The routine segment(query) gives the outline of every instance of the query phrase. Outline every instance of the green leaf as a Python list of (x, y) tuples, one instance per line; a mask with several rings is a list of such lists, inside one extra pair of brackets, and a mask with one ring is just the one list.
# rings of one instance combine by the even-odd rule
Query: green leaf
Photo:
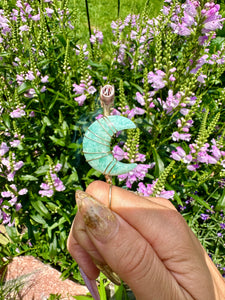
[(106, 292), (105, 287), (104, 281), (105, 275), (101, 273), (100, 274), (100, 285), (99, 289), (100, 299), (103, 300), (107, 300)]
[(18, 94), (24, 93), (25, 92), (31, 88), (32, 87), (30, 83), (29, 82), (25, 82), (23, 83), (19, 86), (17, 92), (18, 90)]
[(47, 124), (45, 125), (50, 126), (52, 125), (48, 117), (46, 116), (44, 116), (43, 119), (43, 124)]
[(0, 234), (0, 244), (4, 246), (6, 246), (10, 241), (8, 238), (1, 233)]
[(142, 94), (143, 94), (143, 89), (138, 85), (132, 82), (130, 82), (130, 85), (134, 87)]
[(115, 285), (114, 288), (115, 293), (114, 295), (116, 300), (120, 300), (123, 299), (123, 295), (125, 290), (122, 282), (120, 286)]
[(66, 183), (66, 185), (67, 185), (73, 182), (77, 182), (78, 180), (78, 175), (76, 171), (74, 171), (69, 177)]
[(0, 55), (0, 57), (4, 57), (9, 56), (12, 54), (9, 52), (1, 52)]
[(21, 180), (26, 181), (36, 181), (39, 179), (37, 177), (30, 175), (21, 175), (20, 178)]
[(219, 199), (217, 204), (216, 205), (215, 209), (218, 211), (223, 210), (225, 210), (225, 190), (224, 188), (223, 193)]
[(200, 197), (196, 195), (192, 194), (188, 194), (188, 196), (192, 197), (193, 199), (201, 205), (205, 207), (207, 209), (211, 211), (212, 210), (208, 203), (204, 201), (203, 197)]
[(105, 69), (105, 66), (102, 64), (97, 63), (92, 61), (93, 60), (89, 60), (89, 62), (90, 66), (102, 69)]
[(2, 115), (1, 116), (2, 120), (3, 118), (4, 123), (6, 126), (6, 127), (10, 128), (11, 123), (10, 125), (10, 119), (9, 114), (4, 114)]
[(31, 203), (32, 205), (38, 213), (39, 214), (44, 217), (49, 219), (51, 218), (51, 214), (42, 202), (43, 201), (38, 200), (36, 201), (32, 201)]
[(64, 47), (66, 47), (67, 42), (66, 41), (63, 35), (56, 35), (56, 36), (60, 42), (61, 42)]
[(46, 204), (50, 211), (54, 213), (56, 213), (59, 207), (59, 206), (52, 202), (47, 202), (47, 204)]
[(49, 252), (50, 257), (53, 257), (57, 255), (57, 239), (56, 235), (54, 235), (52, 243), (50, 243)]
[(174, 200), (176, 200), (177, 204), (183, 206), (183, 203), (177, 192), (175, 191), (173, 187), (172, 187), (167, 183), (166, 182), (165, 186), (167, 190), (173, 190), (174, 192)]
[(183, 203), (178, 194), (178, 192), (177, 194), (175, 190), (174, 193), (175, 191), (174, 196), (175, 201), (176, 199), (177, 204), (183, 206)]
[(54, 144), (59, 145), (63, 147), (65, 146), (65, 142), (61, 139), (56, 138), (55, 136), (49, 136), (50, 138), (54, 143)]
[(66, 99), (65, 95), (59, 92), (60, 91), (55, 91), (54, 89), (48, 88), (47, 89), (48, 91), (56, 95), (57, 95), (58, 98), (59, 95), (63, 98), (60, 100), (64, 101), (64, 99)]
[(155, 164), (155, 177), (156, 175), (157, 179), (164, 170), (164, 164), (162, 160), (157, 152), (157, 151), (153, 146), (152, 151)]
[(56, 222), (51, 226), (47, 228), (51, 230), (52, 230), (56, 228), (56, 227), (60, 227), (58, 226), (66, 222), (66, 219), (63, 217), (61, 217), (58, 222)]
[(38, 176), (45, 175), (49, 169), (49, 166), (47, 165), (45, 165), (40, 167), (35, 171), (35, 175), (36, 173)]
[(0, 244), (4, 246), (8, 244), (10, 241), (6, 231), (6, 229), (4, 225), (0, 224)]
[(6, 226), (5, 229), (6, 227), (6, 231), (9, 237), (14, 243), (18, 243), (20, 241), (20, 237), (17, 231), (16, 227), (10, 226)]
[(86, 177), (89, 177), (94, 176), (99, 177), (102, 173), (101, 172), (96, 170), (93, 168), (91, 168), (88, 172)]
[(68, 233), (64, 230), (62, 231), (60, 231), (60, 238), (58, 240), (60, 247), (62, 250), (66, 249), (67, 234)]
[(70, 143), (68, 146), (69, 149), (71, 149), (75, 150), (79, 148), (81, 148), (81, 146), (75, 143)]
[(44, 225), (44, 227), (47, 227), (47, 224), (45, 220), (39, 215), (32, 215), (31, 218), (36, 222), (40, 224)]

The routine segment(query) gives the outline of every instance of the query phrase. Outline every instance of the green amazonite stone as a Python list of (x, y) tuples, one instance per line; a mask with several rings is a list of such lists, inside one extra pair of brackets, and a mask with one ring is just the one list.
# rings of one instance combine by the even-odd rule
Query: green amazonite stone
[(138, 165), (135, 163), (123, 163), (116, 160), (113, 156), (111, 149), (111, 140), (113, 135), (117, 132), (122, 130), (136, 128), (135, 124), (129, 119), (121, 116), (108, 116), (97, 120), (88, 128), (84, 136), (83, 143), (83, 151), (86, 159), (93, 168), (101, 172), (101, 173), (113, 176), (118, 175), (125, 174), (133, 169)]

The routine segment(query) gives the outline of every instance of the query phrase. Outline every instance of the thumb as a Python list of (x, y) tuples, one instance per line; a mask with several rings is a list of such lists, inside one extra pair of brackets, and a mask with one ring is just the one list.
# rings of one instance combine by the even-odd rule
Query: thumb
[[(118, 215), (102, 204), (98, 202), (91, 196), (84, 192), (79, 191), (75, 194), (79, 210), (84, 220), (86, 227), (86, 231), (89, 237), (104, 260), (110, 267), (115, 272), (119, 275), (121, 279), (127, 283), (134, 293), (137, 299), (170, 299), (172, 295), (181, 300), (183, 295), (179, 289), (177, 284), (171, 273), (167, 270), (150, 245), (141, 234)], [(89, 255), (94, 256), (92, 251)], [(96, 261), (95, 257), (92, 258)], [(162, 292), (162, 286), (164, 287)]]

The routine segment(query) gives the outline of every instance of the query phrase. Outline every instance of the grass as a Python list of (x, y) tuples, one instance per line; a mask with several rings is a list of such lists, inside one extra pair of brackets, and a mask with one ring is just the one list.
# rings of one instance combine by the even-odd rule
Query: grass
[[(112, 31), (110, 26), (112, 21), (118, 19), (118, 0), (88, 0), (89, 15), (90, 17), (91, 30), (97, 29), (103, 32), (104, 38), (106, 42), (111, 40)], [(75, 12), (76, 20), (79, 30), (77, 33), (78, 38), (82, 41), (88, 41), (89, 37), (88, 24), (86, 10), (85, 0), (70, 0), (70, 8)], [(120, 0), (120, 9), (119, 18), (123, 19), (129, 14), (141, 14), (145, 5), (146, 0)], [(148, 14), (152, 17), (156, 16), (159, 12), (163, 4), (162, 0), (150, 0), (148, 4)]]

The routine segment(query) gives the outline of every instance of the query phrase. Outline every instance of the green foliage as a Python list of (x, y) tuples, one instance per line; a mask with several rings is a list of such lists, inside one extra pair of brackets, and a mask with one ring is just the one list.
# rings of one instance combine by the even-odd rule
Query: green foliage
[[(179, 209), (208, 252), (221, 270), (224, 265), (222, 258), (225, 232), (223, 228), (225, 204), (224, 181), (225, 115), (224, 64), (220, 63), (224, 57), (224, 28), (214, 40), (209, 33), (207, 45), (200, 45), (199, 40), (204, 23), (200, 17), (189, 36), (177, 35), (170, 26), (170, 18), (175, 13), (178, 2), (174, 1), (168, 14), (160, 13), (157, 20), (152, 18), (159, 13), (162, 3), (158, 1), (120, 1), (120, 18), (114, 24), (113, 34), (109, 24), (117, 17), (118, 1), (88, 1), (92, 28), (102, 30), (104, 37), (103, 45), (96, 39), (90, 47), (84, 1), (57, 1), (47, 2), (35, 0), (27, 1), (32, 8), (32, 15), (40, 15), (40, 21), (26, 17), (26, 23), (20, 15), (9, 23), (11, 33), (1, 34), (0, 53), (0, 122), (1, 180), (0, 219), (5, 226), (0, 233), (0, 251), (1, 267), (5, 265), (13, 256), (25, 254), (36, 256), (60, 269), (65, 277), (71, 276), (76, 280), (83, 282), (79, 273), (77, 263), (73, 261), (66, 249), (66, 242), (73, 219), (77, 211), (74, 195), (76, 189), (85, 189), (94, 179), (104, 180), (104, 176), (90, 167), (84, 158), (82, 150), (82, 139), (87, 128), (102, 112), (99, 96), (99, 88), (107, 83), (115, 85), (115, 112), (131, 118), (137, 126), (137, 130), (131, 130), (115, 139), (127, 154), (128, 161), (137, 161), (140, 167), (146, 163), (147, 171), (139, 172), (136, 178), (113, 178), (114, 182), (120, 186), (126, 185), (133, 190), (140, 189), (139, 180), (145, 187), (148, 195), (159, 196), (163, 192), (173, 192), (173, 204)], [(2, 1), (0, 5), (8, 19), (14, 9), (18, 9), (15, 1)], [(101, 273), (99, 288), (101, 299), (107, 299), (109, 283)], [(123, 285), (115, 288), (114, 299), (130, 299), (129, 293)], [(213, 158), (213, 145), (221, 151), (216, 160), (200, 162), (202, 152), (206, 151)], [(192, 165), (199, 164), (193, 171), (187, 168), (188, 155), (192, 155)], [(174, 137), (174, 133), (179, 135), (187, 133), (191, 136), (181, 139)], [(179, 147), (183, 150), (181, 158), (173, 156)], [(52, 295), (49, 299), (58, 299), (61, 295)], [(200, 62), (207, 53), (208, 57), (205, 63)], [(162, 79), (159, 83), (154, 81), (156, 75)], [(91, 299), (88, 295), (76, 299)], [(207, 220), (202, 220), (202, 215), (208, 215)], [(22, 25), (27, 25), (28, 29), (21, 30)], [(129, 11), (132, 15), (124, 20)], [(47, 14), (49, 6), (52, 10)], [(158, 71), (164, 72), (159, 76)]]

